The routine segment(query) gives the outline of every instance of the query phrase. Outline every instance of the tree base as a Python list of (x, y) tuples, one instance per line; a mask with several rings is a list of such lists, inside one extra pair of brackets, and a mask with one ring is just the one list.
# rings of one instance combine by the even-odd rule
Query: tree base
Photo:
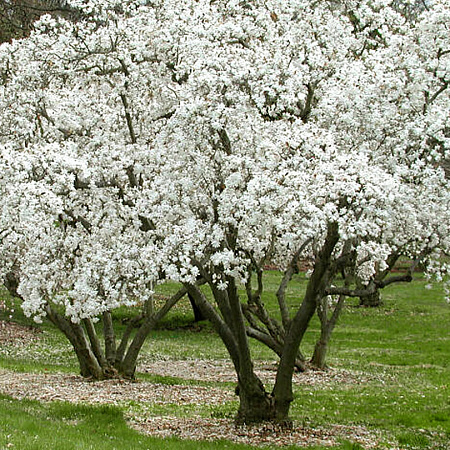
[(255, 378), (255, 385), (246, 391), (238, 384), (235, 391), (240, 399), (240, 403), (239, 410), (235, 419), (236, 425), (246, 425), (257, 424), (265, 422), (271, 422), (276, 418), (275, 405), (273, 397), (267, 393), (259, 380)]
[(310, 365), (313, 370), (327, 370), (326, 358), (328, 347), (327, 343), (319, 340), (316, 344), (314, 352), (312, 357), (310, 361)]

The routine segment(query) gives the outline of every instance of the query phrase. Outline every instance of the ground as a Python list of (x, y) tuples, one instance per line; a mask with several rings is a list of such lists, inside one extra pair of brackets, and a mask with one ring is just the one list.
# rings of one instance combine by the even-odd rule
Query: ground
[[(192, 384), (187, 385), (154, 383), (140, 380), (136, 381), (112, 380), (92, 382), (75, 375), (59, 373), (19, 373), (0, 368), (0, 392), (16, 398), (34, 399), (45, 402), (52, 401), (64, 401), (80, 403), (104, 403), (125, 406), (124, 410), (130, 425), (141, 432), (155, 436), (176, 436), (183, 439), (223, 439), (255, 445), (272, 444), (279, 446), (296, 444), (301, 446), (314, 445), (332, 446), (342, 439), (359, 443), (364, 449), (376, 448), (381, 437), (361, 426), (353, 426), (331, 425), (326, 429), (311, 428), (306, 425), (294, 424), (293, 429), (287, 431), (270, 424), (251, 427), (235, 426), (233, 417), (204, 417), (194, 412), (197, 405), (216, 407), (236, 400), (231, 383), (223, 388)], [(235, 381), (235, 375), (231, 364), (224, 360), (197, 360), (159, 361), (139, 366), (137, 372), (194, 380), (204, 384), (211, 381), (231, 382)], [(325, 384), (331, 381), (356, 384), (365, 382), (364, 376), (344, 370), (328, 370), (326, 371), (310, 371), (295, 375), (295, 383), (318, 384)], [(0, 322), (0, 345), (6, 343), (20, 345), (39, 338), (39, 332), (33, 328), (25, 327), (9, 322)], [(185, 417), (173, 416), (156, 416), (148, 411), (158, 405), (172, 404), (188, 412)], [(265, 382), (273, 380), (276, 365), (272, 362), (261, 362), (257, 368), (257, 373)]]
[(0, 320), (0, 345), (7, 344), (26, 344), (37, 339), (39, 335), (39, 331), (37, 328), (27, 327), (20, 325), (10, 321), (4, 321)]

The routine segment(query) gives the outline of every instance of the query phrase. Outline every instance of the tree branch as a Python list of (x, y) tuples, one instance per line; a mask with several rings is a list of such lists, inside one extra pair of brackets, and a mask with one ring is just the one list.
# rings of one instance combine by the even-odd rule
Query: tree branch
[(276, 293), (280, 310), (283, 325), (286, 330), (289, 327), (290, 319), (289, 309), (286, 302), (285, 297), (287, 287), (292, 278), (294, 274), (298, 273), (298, 265), (299, 259), (301, 255), (308, 245), (312, 242), (312, 238), (308, 238), (301, 246), (294, 255), (291, 260), (290, 264), (285, 272), (279, 287)]

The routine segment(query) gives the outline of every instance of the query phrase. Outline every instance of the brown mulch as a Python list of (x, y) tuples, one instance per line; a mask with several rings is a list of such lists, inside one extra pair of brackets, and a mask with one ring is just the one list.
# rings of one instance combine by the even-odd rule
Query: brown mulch
[[(212, 417), (203, 417), (193, 413), (190, 417), (152, 416), (150, 411), (154, 405), (175, 404), (181, 406), (190, 405), (194, 411), (197, 404), (201, 409), (209, 405), (213, 411), (215, 406), (237, 400), (232, 386), (217, 387), (175, 384), (171, 385), (141, 381), (126, 381), (117, 379), (101, 381), (90, 381), (75, 375), (59, 373), (21, 373), (0, 369), (0, 392), (18, 399), (28, 398), (45, 402), (54, 401), (64, 401), (78, 403), (123, 405), (129, 425), (140, 432), (157, 437), (175, 436), (182, 439), (205, 440), (224, 439), (254, 445), (268, 445), (285, 446), (290, 445), (307, 446), (311, 445), (334, 446), (342, 439), (359, 443), (365, 449), (372, 449), (384, 442), (379, 436), (361, 426), (344, 426), (333, 424), (326, 428), (313, 428), (306, 425), (294, 424), (291, 429), (284, 429), (271, 423), (249, 427), (236, 425), (232, 418)], [(232, 365), (226, 360), (189, 360), (185, 361), (156, 361), (140, 365), (137, 371), (199, 381), (235, 381), (235, 374)], [(322, 388), (338, 383), (352, 385), (366, 382), (366, 377), (346, 371), (331, 370), (327, 371), (311, 371), (294, 375), (294, 382), (299, 384), (318, 385)], [(0, 322), (0, 343), (23, 345), (39, 339), (39, 331), (8, 322)], [(265, 382), (272, 381), (275, 373), (275, 363), (261, 362), (256, 366), (256, 372)]]
[(314, 429), (297, 425), (291, 429), (287, 429), (272, 423), (268, 423), (256, 426), (237, 426), (232, 419), (210, 419), (197, 417), (189, 418), (165, 417), (151, 417), (133, 426), (138, 430), (158, 437), (177, 436), (177, 438), (195, 440), (199, 439), (210, 440), (229, 440), (234, 442), (260, 446), (266, 445), (285, 446), (293, 445), (300, 446), (308, 446), (317, 445), (329, 447), (335, 446), (339, 439), (351, 440), (358, 443), (365, 449), (375, 448), (380, 444), (379, 439), (362, 427), (346, 427), (332, 424), (328, 429), (318, 428)]
[(21, 345), (25, 345), (35, 341), (39, 339), (40, 330), (36, 328), (28, 326), (24, 326), (13, 322), (0, 320), (0, 344)]
[(175, 403), (184, 405), (202, 403), (209, 401), (213, 404), (221, 404), (234, 399), (232, 393), (221, 389), (205, 387), (178, 385), (171, 385), (115, 379), (100, 381), (90, 381), (80, 376), (60, 373), (19, 373), (0, 369), (0, 391), (19, 399), (30, 398), (41, 401), (64, 401), (97, 404), (124, 404), (128, 402), (138, 402), (154, 404), (160, 404)]
[[(214, 382), (237, 382), (236, 374), (234, 370), (233, 365), (230, 360), (216, 360), (189, 359), (175, 361), (165, 360), (147, 362), (136, 367), (138, 372), (156, 375), (176, 377), (190, 380)], [(306, 384), (310, 386), (320, 385), (323, 388), (332, 387), (334, 383), (351, 386), (363, 384), (369, 381), (384, 381), (374, 376), (340, 369), (336, 370), (331, 368), (323, 371), (310, 369), (305, 372), (297, 372), (293, 374), (295, 384)], [(255, 374), (265, 383), (273, 383), (275, 379), (277, 367), (276, 361), (255, 361)]]

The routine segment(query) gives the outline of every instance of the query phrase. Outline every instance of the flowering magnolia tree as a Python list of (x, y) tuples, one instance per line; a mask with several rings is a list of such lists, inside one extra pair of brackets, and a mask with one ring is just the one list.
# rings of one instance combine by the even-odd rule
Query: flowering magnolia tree
[[(120, 214), (120, 208), (111, 207), (107, 213), (80, 215), (83, 208), (96, 208), (94, 197), (80, 206), (76, 213), (68, 208), (67, 203), (51, 190), (56, 186), (50, 174), (44, 169), (49, 160), (27, 151), (26, 155), (3, 147), (2, 170), (7, 182), (2, 179), (2, 215), (0, 219), (2, 234), (2, 274), (9, 291), (23, 300), (22, 307), (27, 315), (32, 315), (38, 323), (45, 315), (63, 332), (72, 344), (79, 360), (82, 375), (99, 379), (119, 374), (133, 378), (139, 352), (149, 331), (187, 292), (182, 288), (157, 311), (154, 307), (152, 293), (152, 283), (156, 279), (155, 266), (147, 263), (151, 245), (143, 239), (137, 239), (135, 229), (139, 231), (139, 225), (128, 222)], [(116, 338), (112, 322), (111, 311), (118, 306), (136, 306), (139, 302), (138, 314), (129, 323), (120, 342), (116, 344)], [(105, 347), (103, 351), (94, 324), (98, 317), (102, 319)], [(141, 249), (145, 245), (147, 254), (142, 256)], [(110, 201), (102, 194), (102, 201)], [(138, 331), (131, 337), (135, 327)], [(22, 173), (25, 178), (17, 177)]]
[[(89, 12), (94, 18), (78, 24), (45, 16), (29, 39), (15, 42), (2, 48), (2, 205), (2, 271), (9, 287), (22, 298), (24, 311), (39, 321), (45, 315), (63, 331), (74, 346), (83, 376), (98, 378), (113, 375), (118, 371), (127, 376), (133, 376), (138, 353), (150, 329), (186, 291), (181, 290), (157, 311), (153, 310), (152, 285), (159, 277), (154, 250), (151, 222), (136, 209), (134, 196), (141, 189), (142, 176), (135, 164), (144, 165), (149, 137), (138, 144), (128, 106), (129, 98), (141, 98), (143, 107), (152, 103), (151, 78), (135, 73), (143, 83), (133, 87), (124, 59), (131, 42), (143, 46), (137, 40), (139, 27), (131, 28), (126, 43), (123, 23), (107, 22), (100, 26), (109, 16), (98, 9)], [(121, 342), (116, 348), (110, 312), (119, 305), (133, 305), (144, 302), (143, 312), (130, 322)], [(92, 321), (102, 316), (106, 342), (103, 352)], [(158, 63), (143, 60), (146, 70), (156, 75)], [(142, 324), (128, 347), (134, 325)], [(123, 58), (116, 52), (119, 41), (123, 44)], [(146, 99), (138, 89), (145, 86), (149, 94)], [(146, 130), (149, 136), (155, 133), (150, 125)]]
[[(18, 290), (27, 313), (77, 327), (82, 323), (90, 339), (91, 320), (120, 305), (151, 297), (154, 284), (166, 278), (180, 282), (221, 336), (236, 369), (240, 404), (238, 416), (241, 421), (287, 420), (292, 399), (292, 373), (299, 360), (299, 346), (318, 304), (323, 326), (318, 361), (337, 317), (327, 317), (328, 299), (367, 295), (393, 282), (410, 280), (410, 274), (398, 278), (389, 272), (400, 255), (428, 265), (430, 272), (443, 273), (440, 254), (449, 250), (448, 184), (441, 164), (449, 149), (449, 6), (437, 0), (413, 18), (391, 1), (199, 1), (119, 2), (102, 0), (82, 3), (86, 17), (76, 23), (44, 16), (28, 39), (1, 46), (2, 76), (2, 240), (5, 274), (16, 266), (19, 276)], [(274, 388), (269, 393), (254, 372), (248, 336), (268, 344), (280, 357)], [(281, 321), (271, 317), (261, 300), (264, 268), (269, 263), (286, 270), (276, 294)], [(311, 260), (312, 267), (304, 297), (293, 306), (284, 295), (301, 258)], [(197, 285), (202, 280), (210, 286), (212, 302)]]

